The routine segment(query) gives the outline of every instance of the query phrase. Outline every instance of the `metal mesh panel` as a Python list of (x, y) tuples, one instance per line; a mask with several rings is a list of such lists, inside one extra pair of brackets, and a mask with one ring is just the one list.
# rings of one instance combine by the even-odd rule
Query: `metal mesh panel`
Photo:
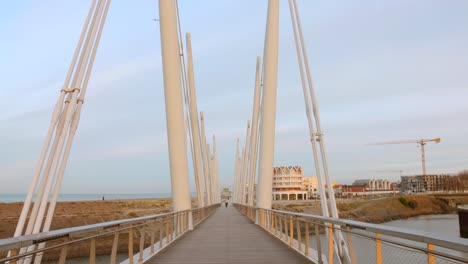
[[(374, 263), (431, 263), (468, 263), (468, 253), (450, 248), (460, 248), (460, 242), (449, 240), (441, 243), (439, 238), (426, 237), (425, 234), (409, 233), (404, 230), (352, 221), (340, 220), (311, 215), (283, 211), (259, 209), (242, 205), (235, 205), (246, 216), (253, 209), (260, 211), (259, 215), (267, 215), (267, 224), (259, 223), (263, 228), (274, 235), (283, 242), (292, 247), (316, 263), (320, 263), (320, 255), (323, 263), (340, 263), (339, 258), (349, 259), (351, 263), (367, 264)], [(447, 245), (447, 247), (438, 246), (434, 247), (430, 241), (439, 245)], [(330, 241), (327, 233), (334, 233)], [(291, 223), (294, 235), (291, 241)], [(335, 244), (342, 243), (342, 247)], [(270, 223), (273, 219), (273, 228)], [(387, 234), (382, 236), (380, 232)], [(417, 241), (425, 241), (424, 243)], [(308, 246), (308, 250), (304, 247)]]

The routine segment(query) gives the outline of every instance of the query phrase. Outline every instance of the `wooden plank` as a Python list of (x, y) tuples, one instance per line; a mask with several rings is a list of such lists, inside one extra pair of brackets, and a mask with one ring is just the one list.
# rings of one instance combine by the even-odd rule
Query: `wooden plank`
[(278, 239), (250, 221), (248, 218), (242, 215), (233, 207), (219, 208), (214, 214), (192, 231), (188, 233), (146, 263), (308, 263), (309, 261), (304, 257), (288, 247)]

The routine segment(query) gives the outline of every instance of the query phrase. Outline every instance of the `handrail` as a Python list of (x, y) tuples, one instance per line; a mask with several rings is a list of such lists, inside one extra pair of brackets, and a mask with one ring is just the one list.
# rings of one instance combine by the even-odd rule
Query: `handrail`
[[(335, 243), (333, 234), (339, 230), (346, 235), (346, 241), (350, 255), (349, 263), (366, 263), (373, 260), (378, 264), (384, 263), (383, 259), (389, 257), (384, 251), (399, 249), (404, 256), (408, 257), (415, 252), (421, 253), (417, 262), (414, 258), (412, 263), (425, 263), (432, 264), (436, 263), (437, 259), (455, 261), (452, 263), (468, 263), (467, 257), (458, 255), (468, 253), (468, 240), (456, 237), (442, 236), (428, 232), (416, 231), (403, 228), (373, 224), (356, 221), (279, 210), (265, 209), (246, 205), (234, 204), (239, 211), (253, 221), (257, 222), (259, 226), (279, 239), (294, 250), (317, 263), (334, 263), (334, 257), (343, 258), (342, 252), (336, 251), (334, 247)], [(375, 252), (363, 251), (359, 247), (355, 248), (353, 244), (361, 240), (353, 241), (359, 237), (369, 239), (375, 243)], [(321, 238), (324, 231), (326, 232), (325, 245), (322, 245)], [(310, 235), (314, 236), (316, 244), (311, 247)], [(424, 245), (417, 245), (412, 242), (422, 243)], [(451, 251), (446, 253), (445, 249)]]
[(255, 208), (267, 211), (271, 211), (277, 213), (291, 215), (297, 217), (301, 217), (334, 224), (347, 227), (356, 228), (367, 231), (384, 235), (412, 240), (417, 242), (428, 243), (463, 252), (468, 253), (468, 240), (466, 239), (445, 236), (428, 232), (418, 231), (397, 227), (393, 227), (368, 223), (351, 220), (333, 218), (300, 213), (291, 212), (271, 209), (272, 210), (257, 208)]
[(150, 220), (154, 219), (163, 218), (167, 216), (172, 216), (177, 213), (191, 211), (186, 209), (185, 211), (165, 213), (134, 218), (128, 219), (117, 220), (106, 222), (75, 227), (61, 229), (40, 233), (22, 236), (3, 239), (0, 239), (0, 252), (23, 247), (29, 246), (40, 242), (44, 242), (60, 238), (77, 236), (82, 234), (100, 231), (105, 229), (123, 225), (127, 225)]
[[(67, 256), (68, 248), (83, 242), (89, 241), (91, 250), (89, 254), (90, 262), (96, 258), (96, 240), (106, 236), (113, 235), (112, 251), (110, 257), (111, 263), (115, 263), (119, 242), (119, 233), (128, 233), (128, 245), (129, 263), (134, 263), (134, 258), (137, 258), (139, 263), (149, 258), (154, 255), (190, 230), (190, 221), (194, 227), (202, 222), (215, 211), (219, 204), (213, 204), (204, 207), (174, 212), (164, 213), (128, 219), (117, 220), (101, 223), (55, 230), (42, 233), (28, 235), (4, 239), (0, 239), (0, 253), (8, 251), (13, 252), (12, 256), (6, 258), (0, 259), (0, 262), (9, 261), (14, 261), (29, 258), (28, 264), (32, 256), (41, 259), (43, 254), (55, 249), (61, 249), (60, 258), (59, 263), (64, 263)], [(139, 233), (139, 253), (133, 255), (134, 236), (138, 236)], [(150, 247), (146, 248), (145, 236), (151, 240)], [(45, 247), (45, 242), (52, 242), (50, 241), (60, 242), (55, 244)], [(159, 239), (155, 236), (159, 233)], [(135, 230), (138, 234), (134, 235)]]

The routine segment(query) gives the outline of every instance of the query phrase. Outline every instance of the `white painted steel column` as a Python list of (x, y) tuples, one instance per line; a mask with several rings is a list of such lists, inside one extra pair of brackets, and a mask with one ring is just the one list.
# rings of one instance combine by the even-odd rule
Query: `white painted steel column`
[(221, 202), (220, 201), (219, 181), (218, 160), (217, 155), (216, 141), (215, 134), (213, 134), (213, 153), (214, 165), (213, 163), (215, 182), (215, 198), (217, 203)]
[(206, 146), (207, 152), (208, 170), (209, 174), (210, 190), (211, 204), (213, 204), (215, 203), (215, 199), (213, 191), (214, 187), (213, 170), (212, 161), (212, 157), (210, 144), (207, 144)]
[(242, 175), (244, 179), (244, 183), (242, 187), (242, 204), (247, 204), (247, 202), (248, 188), (247, 190), (248, 184), (249, 167), (250, 161), (249, 163), (250, 155), (250, 134), (251, 136), (250, 120), (248, 120), (246, 132), (246, 136), (245, 153), (243, 161), (244, 167), (243, 165)]
[(258, 145), (257, 138), (258, 140), (258, 126), (259, 124), (258, 119), (260, 107), (260, 100), (261, 78), (260, 74), (261, 62), (261, 57), (258, 55), (256, 65), (255, 88), (254, 94), (253, 113), (252, 119), (251, 138), (250, 162), (249, 183), (249, 188), (248, 205), (253, 206), (254, 204), (254, 197), (256, 174), (257, 157)]
[(242, 180), (243, 182), (242, 175), (242, 171), (243, 165), (242, 163), (245, 150), (244, 146), (243, 148), (242, 146), (241, 155), (240, 155), (238, 160), (239, 168), (239, 180), (238, 191), (239, 189), (238, 196), (239, 204), (240, 204), (242, 200), (241, 201), (242, 189)]
[(262, 97), (261, 125), (260, 132), (259, 170), (259, 179), (257, 195), (257, 207), (267, 209), (271, 209), (272, 197), (272, 181), (274, 154), (275, 132), (276, 105), (277, 85), (278, 57), (279, 13), (279, 0), (269, 0), (266, 31), (265, 37), (264, 56), (263, 64), (264, 72), (264, 85)]
[(203, 163), (203, 169), (205, 184), (206, 197), (207, 197), (206, 205), (210, 205), (212, 204), (211, 193), (211, 185), (209, 173), (209, 157), (207, 154), (206, 137), (204, 120), (204, 116), (203, 112), (200, 112), (201, 132), (200, 138), (201, 138), (202, 157)]
[(190, 33), (186, 33), (187, 62), (188, 72), (189, 89), (190, 107), (190, 116), (192, 132), (192, 137), (194, 156), (194, 170), (197, 192), (198, 199), (198, 203), (199, 207), (204, 207), (204, 201), (202, 177), (201, 151), (200, 144), (200, 135), (198, 115), (196, 93), (196, 89), (194, 76), (191, 37)]
[(213, 134), (213, 145), (212, 162), (212, 168), (214, 183), (213, 193), (215, 202), (217, 203), (218, 202), (217, 191), (217, 179), (216, 162), (216, 151), (215, 138)]
[(233, 202), (238, 203), (238, 194), (239, 176), (239, 162), (238, 164), (239, 156), (239, 139), (237, 139), (236, 148), (235, 164), (234, 177), (234, 183), (233, 198)]
[[(167, 131), (171, 178), (173, 207), (173, 211), (181, 211), (191, 209), (191, 199), (190, 194), (186, 142), (186, 130), (184, 122), (184, 116), (182, 96), (181, 77), (180, 69), (181, 65), (179, 50), (179, 43), (177, 25), (176, 0), (159, 0), (159, 11), (161, 42), (163, 69)], [(192, 222), (192, 216), (190, 213), (189, 218), (189, 229), (193, 229)]]
[(245, 164), (244, 163), (244, 158), (246, 155), (246, 149), (244, 145), (242, 148), (242, 153), (240, 161), (239, 159), (240, 166), (240, 170), (239, 174), (240, 178), (239, 193), (239, 202), (240, 204), (244, 204), (243, 193), (244, 195), (245, 183), (245, 178), (243, 173)]

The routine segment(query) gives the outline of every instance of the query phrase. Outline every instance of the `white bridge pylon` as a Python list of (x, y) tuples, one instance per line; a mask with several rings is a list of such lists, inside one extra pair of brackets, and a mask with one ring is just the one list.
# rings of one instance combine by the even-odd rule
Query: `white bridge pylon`
[[(234, 202), (251, 206), (255, 203), (258, 208), (271, 209), (272, 199), (272, 187), (274, 152), (276, 110), (278, 61), (279, 11), (279, 0), (269, 0), (268, 5), (267, 21), (265, 37), (263, 64), (263, 86), (257, 85), (259, 66), (257, 62), (255, 91), (254, 95), (253, 124), (248, 127), (245, 140), (246, 144), (241, 156), (239, 153), (239, 140), (237, 140), (237, 146), (234, 181)], [(321, 126), (318, 104), (313, 85), (309, 63), (305, 46), (301, 23), (296, 0), (288, 0), (297, 56), (299, 67), (307, 120), (316, 173), (318, 180), (322, 215), (328, 217), (339, 218), (331, 178), (329, 172), (323, 132)], [(336, 229), (334, 233), (334, 246), (340, 263), (351, 263), (347, 244), (340, 230)], [(258, 165), (258, 186), (255, 202), (253, 196), (257, 161)], [(256, 105), (258, 93), (262, 99), (260, 107)], [(255, 115), (260, 109), (260, 117), (257, 121)], [(255, 135), (259, 134), (259, 145), (257, 145)], [(257, 211), (257, 224), (260, 219)], [(261, 91), (256, 90), (261, 86)], [(256, 154), (258, 149), (258, 158)]]
[[(177, 0), (159, 0), (159, 15), (166, 110), (173, 211), (182, 211), (191, 209), (191, 195), (189, 184), (186, 138), (188, 134), (192, 154), (197, 195), (198, 207), (207, 206), (221, 201), (218, 171), (218, 161), (215, 138), (213, 134), (213, 151), (211, 151), (205, 135), (203, 113), (199, 121), (198, 116), (190, 34), (187, 32), (187, 69), (183, 49), (183, 42), (177, 4)], [(111, 1), (112, 0), (92, 0), (78, 43), (56, 105), (53, 111), (52, 118), (41, 152), (35, 172), (30, 186), (15, 230), (14, 237), (49, 231), (52, 221), (57, 200), (70, 152), (73, 139), (77, 129), (88, 83)], [(35, 245), (20, 250), (20, 254), (38, 249)], [(36, 253), (33, 263), (41, 263), (42, 253)], [(30, 264), (33, 258), (26, 258), (22, 263)], [(192, 218), (189, 214), (189, 229), (192, 229)], [(44, 247), (46, 243), (40, 243), (39, 249)], [(204, 175), (205, 185), (204, 189), (202, 175)], [(198, 123), (202, 122), (202, 132)]]

